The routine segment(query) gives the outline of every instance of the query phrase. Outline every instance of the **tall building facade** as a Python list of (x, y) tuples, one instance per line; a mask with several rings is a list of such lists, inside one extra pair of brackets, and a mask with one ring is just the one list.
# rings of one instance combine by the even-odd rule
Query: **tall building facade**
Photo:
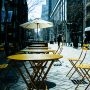
[[(90, 0), (84, 0), (85, 8), (84, 21), (84, 29), (86, 37), (88, 42), (90, 43)], [(85, 28), (89, 29), (85, 31)]]
[(83, 43), (83, 17), (84, 13), (83, 4), (83, 0), (67, 0), (67, 27), (69, 31), (70, 35), (70, 38), (71, 42), (76, 43)]
[(3, 43), (5, 47), (5, 49), (8, 49), (5, 51), (9, 51), (11, 43), (15, 48), (16, 48), (20, 46), (20, 47), (24, 47), (19, 44), (22, 43), (22, 45), (26, 45), (24, 44), (25, 38), (25, 31), (21, 29), (19, 25), (27, 21), (28, 21), (28, 12), (27, 1), (25, 0), (0, 0), (2, 1), (0, 8), (1, 6), (0, 14), (1, 12), (0, 16), (1, 14), (0, 20), (1, 18), (0, 22), (1, 20), (0, 25), (0, 44)]
[(57, 37), (58, 34), (62, 34), (63, 36), (64, 42), (75, 42), (74, 39), (75, 38), (71, 36), (77, 36), (77, 38), (78, 42), (82, 42), (83, 40), (82, 41), (83, 37), (83, 0), (49, 0), (49, 14), (50, 14), (49, 18), (52, 22), (53, 20), (54, 25), (54, 29), (52, 33), (54, 32), (54, 37)]
[[(49, 0), (46, 0), (46, 4), (44, 5), (42, 5), (42, 13), (41, 18), (44, 20), (48, 21), (49, 20), (48, 13), (49, 9), (48, 4), (49, 6), (48, 1)], [(41, 35), (42, 40), (47, 41), (45, 42), (49, 42), (49, 37), (50, 29), (48, 28), (44, 28), (44, 30), (41, 30), (40, 34), (41, 33), (40, 37)]]
[(54, 24), (53, 31), (52, 29), (51, 35), (51, 39), (53, 36), (54, 40), (58, 40), (57, 39), (58, 34), (62, 34), (64, 37), (63, 38), (65, 42), (67, 39), (66, 40), (67, 36), (67, 27), (66, 23), (67, 21), (67, 17), (66, 13), (67, 11), (66, 7), (67, 3), (66, 0), (49, 0), (49, 18)]
[(85, 4), (86, 10), (85, 15), (86, 23), (86, 27), (90, 27), (90, 0), (84, 0), (86, 1)]

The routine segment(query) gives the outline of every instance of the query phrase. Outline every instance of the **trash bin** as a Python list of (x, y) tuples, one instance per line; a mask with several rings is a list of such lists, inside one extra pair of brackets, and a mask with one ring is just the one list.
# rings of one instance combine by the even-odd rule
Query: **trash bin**
[(53, 44), (54, 42), (55, 41), (50, 41), (50, 44)]

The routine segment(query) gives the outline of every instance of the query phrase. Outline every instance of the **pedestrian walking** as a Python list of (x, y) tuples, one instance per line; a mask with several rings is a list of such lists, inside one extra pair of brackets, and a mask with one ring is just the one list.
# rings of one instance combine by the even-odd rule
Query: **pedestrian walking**
[(59, 47), (60, 45), (60, 44), (62, 41), (62, 36), (59, 34), (57, 38), (58, 44)]

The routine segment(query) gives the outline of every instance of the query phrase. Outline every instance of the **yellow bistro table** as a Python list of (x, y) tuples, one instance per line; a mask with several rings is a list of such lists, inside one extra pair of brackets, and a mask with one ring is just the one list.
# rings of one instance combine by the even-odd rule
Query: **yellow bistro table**
[(25, 52), (32, 53), (49, 53), (50, 52), (55, 53), (55, 50), (47, 49), (25, 49), (21, 50), (21, 52)]
[(45, 45), (43, 44), (31, 44), (33, 45), (29, 45), (29, 47), (45, 47)]
[(35, 46), (37, 47), (26, 47), (26, 49), (51, 49), (48, 47), (41, 47)]
[[(52, 66), (53, 62), (63, 57), (62, 55), (56, 54), (16, 54), (18, 55), (13, 55), (6, 57), (11, 61), (12, 61), (15, 66), (25, 82), (28, 88), (28, 89), (33, 90), (33, 89), (40, 90), (38, 89), (46, 90), (47, 86), (45, 82), (46, 77), (49, 71)], [(29, 81), (28, 79), (27, 81), (26, 74), (24, 76), (22, 69), (19, 67), (17, 62), (23, 63), (22, 64), (22, 65), (26, 72), (28, 76)], [(29, 68), (33, 70), (31, 71), (28, 69), (26, 63), (29, 62), (28, 64), (33, 68)]]

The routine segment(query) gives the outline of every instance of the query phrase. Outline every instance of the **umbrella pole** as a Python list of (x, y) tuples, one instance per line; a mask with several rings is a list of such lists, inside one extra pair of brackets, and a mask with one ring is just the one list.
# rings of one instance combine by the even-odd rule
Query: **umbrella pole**
[(39, 23), (37, 23), (37, 39), (39, 42), (38, 31), (38, 27)]

